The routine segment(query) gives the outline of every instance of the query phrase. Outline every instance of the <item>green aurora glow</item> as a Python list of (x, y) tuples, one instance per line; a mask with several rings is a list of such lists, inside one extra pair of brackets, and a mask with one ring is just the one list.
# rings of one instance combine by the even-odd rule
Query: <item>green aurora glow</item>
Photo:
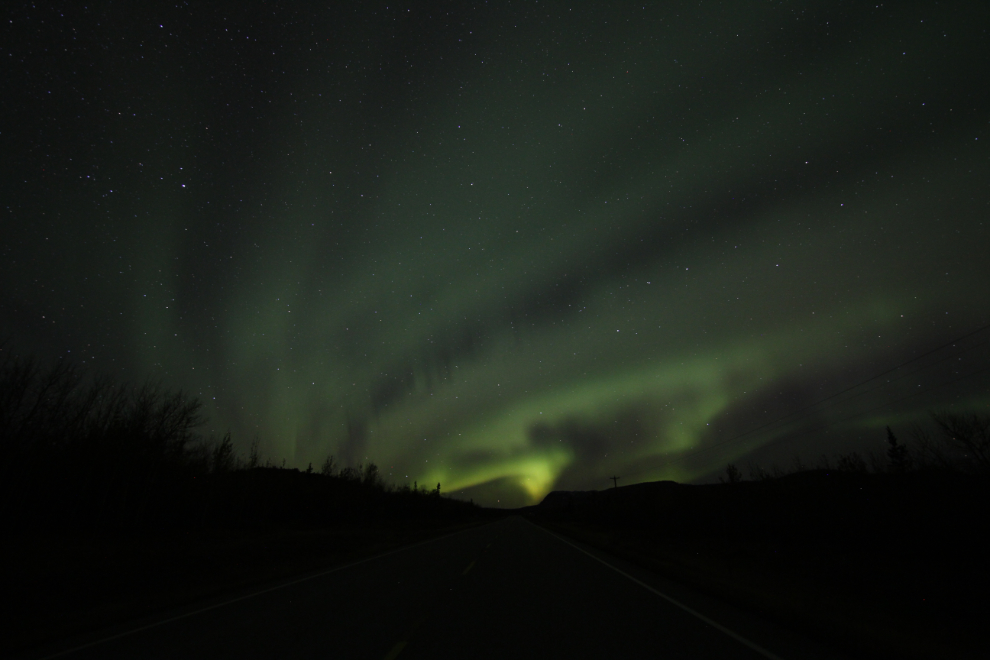
[[(989, 190), (986, 3), (884, 7), (828, 3), (762, 3), (755, 8), (663, 6), (606, 10), (537, 4), (509, 10), (455, 3), (443, 11), (393, 5), (340, 15), (173, 7), (130, 16), (26, 14), (15, 19), (18, 105), (8, 100), (4, 112), (20, 129), (4, 133), (4, 177), (2, 333), (19, 349), (67, 356), (137, 381), (152, 376), (202, 395), (215, 430), (231, 429), (242, 451), (256, 435), (269, 456), (303, 468), (333, 453), (346, 464), (374, 460), (394, 483), (417, 480), (491, 505), (532, 503), (554, 488), (604, 488), (613, 473), (633, 481), (706, 479), (732, 461), (810, 456), (876, 437), (884, 425), (921, 419), (933, 405), (987, 406), (987, 375), (937, 389), (962, 367), (950, 361), (842, 407), (825, 408), (703, 453), (694, 453), (778, 418), (988, 322)], [(988, 355), (978, 347), (965, 354), (965, 370), (981, 369)]]

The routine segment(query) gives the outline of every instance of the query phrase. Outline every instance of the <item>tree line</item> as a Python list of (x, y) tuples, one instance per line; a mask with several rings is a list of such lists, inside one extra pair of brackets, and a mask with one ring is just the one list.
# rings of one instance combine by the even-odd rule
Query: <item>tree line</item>
[(439, 491), (393, 486), (384, 481), (376, 464), (340, 468), (331, 455), (318, 470), (286, 469), (260, 457), (257, 441), (246, 458), (237, 456), (229, 432), (221, 437), (203, 435), (199, 430), (206, 421), (200, 400), (186, 392), (169, 390), (153, 382), (140, 385), (117, 382), (106, 376), (91, 378), (66, 360), (44, 367), (37, 359), (6, 356), (0, 364), (0, 519), (9, 527), (24, 528), (109, 530), (113, 529), (291, 525), (306, 526), (415, 518), (457, 518), (474, 514), (474, 505), (439, 496)]
[[(910, 444), (901, 442), (890, 426), (886, 427), (886, 451), (873, 450), (862, 454), (856, 451), (828, 456), (823, 454), (813, 465), (806, 465), (799, 456), (795, 457), (789, 469), (774, 465), (767, 469), (755, 463), (749, 463), (749, 475), (752, 480), (765, 481), (812, 469), (861, 474), (901, 474), (920, 471), (924, 472), (941, 471), (977, 475), (990, 476), (990, 415), (964, 414), (945, 411), (930, 412), (932, 427), (914, 424), (909, 431), (912, 440)], [(737, 483), (744, 480), (741, 470), (730, 462), (719, 479), (723, 483)]]

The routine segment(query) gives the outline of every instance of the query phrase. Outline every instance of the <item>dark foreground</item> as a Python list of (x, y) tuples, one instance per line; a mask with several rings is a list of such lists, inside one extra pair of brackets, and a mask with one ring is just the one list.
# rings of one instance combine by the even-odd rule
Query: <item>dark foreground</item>
[(816, 658), (835, 657), (800, 638), (666, 582), (635, 567), (608, 562), (518, 516), (424, 542), (354, 564), (286, 582), (273, 588), (213, 602), (144, 621), (139, 626), (74, 641), (75, 648), (47, 648), (28, 657), (109, 658), (399, 658), (644, 657), (687, 658)]
[(484, 522), (488, 518), (483, 516), (458, 522), (438, 520), (388, 521), (314, 529), (206, 529), (149, 531), (124, 533), (42, 534), (23, 531), (12, 533), (0, 551), (0, 657), (62, 642), (114, 626), (132, 627), (135, 623), (188, 605), (255, 591), (304, 575), (351, 563)]
[(989, 521), (990, 481), (976, 475), (945, 471), (875, 474), (815, 470), (754, 482), (700, 485), (654, 482), (601, 491), (552, 493), (539, 505), (524, 511), (541, 524), (760, 615), (857, 657), (903, 659), (982, 657), (985, 652), (986, 595), (990, 586), (985, 539)]

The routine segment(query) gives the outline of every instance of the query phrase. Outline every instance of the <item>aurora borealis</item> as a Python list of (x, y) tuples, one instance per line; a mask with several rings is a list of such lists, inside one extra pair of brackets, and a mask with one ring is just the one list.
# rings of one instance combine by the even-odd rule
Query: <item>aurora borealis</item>
[(988, 74), (990, 7), (985, 3), (655, 3), (604, 8), (592, 3), (453, 3), (336, 3), (330, 9), (273, 4), (21, 7), (4, 22), (0, 326), (5, 350), (64, 359), (135, 382), (150, 378), (200, 395), (214, 431), (230, 430), (242, 453), (256, 436), (265, 455), (301, 469), (333, 453), (343, 465), (374, 461), (393, 483), (443, 484), (444, 492), (498, 506), (537, 502), (549, 489), (606, 488), (615, 474), (626, 481), (710, 479), (729, 462), (772, 461), (881, 446), (885, 424), (905, 430), (934, 408), (987, 409), (989, 332), (977, 333), (822, 406), (809, 406), (990, 323), (990, 188)]

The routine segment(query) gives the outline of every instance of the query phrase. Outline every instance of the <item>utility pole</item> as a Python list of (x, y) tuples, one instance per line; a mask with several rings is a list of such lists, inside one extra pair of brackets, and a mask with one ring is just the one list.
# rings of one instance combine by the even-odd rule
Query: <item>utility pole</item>
[(616, 476), (614, 476), (609, 478), (612, 480), (613, 480), (615, 490), (616, 488), (617, 490), (617, 480), (620, 478)]

